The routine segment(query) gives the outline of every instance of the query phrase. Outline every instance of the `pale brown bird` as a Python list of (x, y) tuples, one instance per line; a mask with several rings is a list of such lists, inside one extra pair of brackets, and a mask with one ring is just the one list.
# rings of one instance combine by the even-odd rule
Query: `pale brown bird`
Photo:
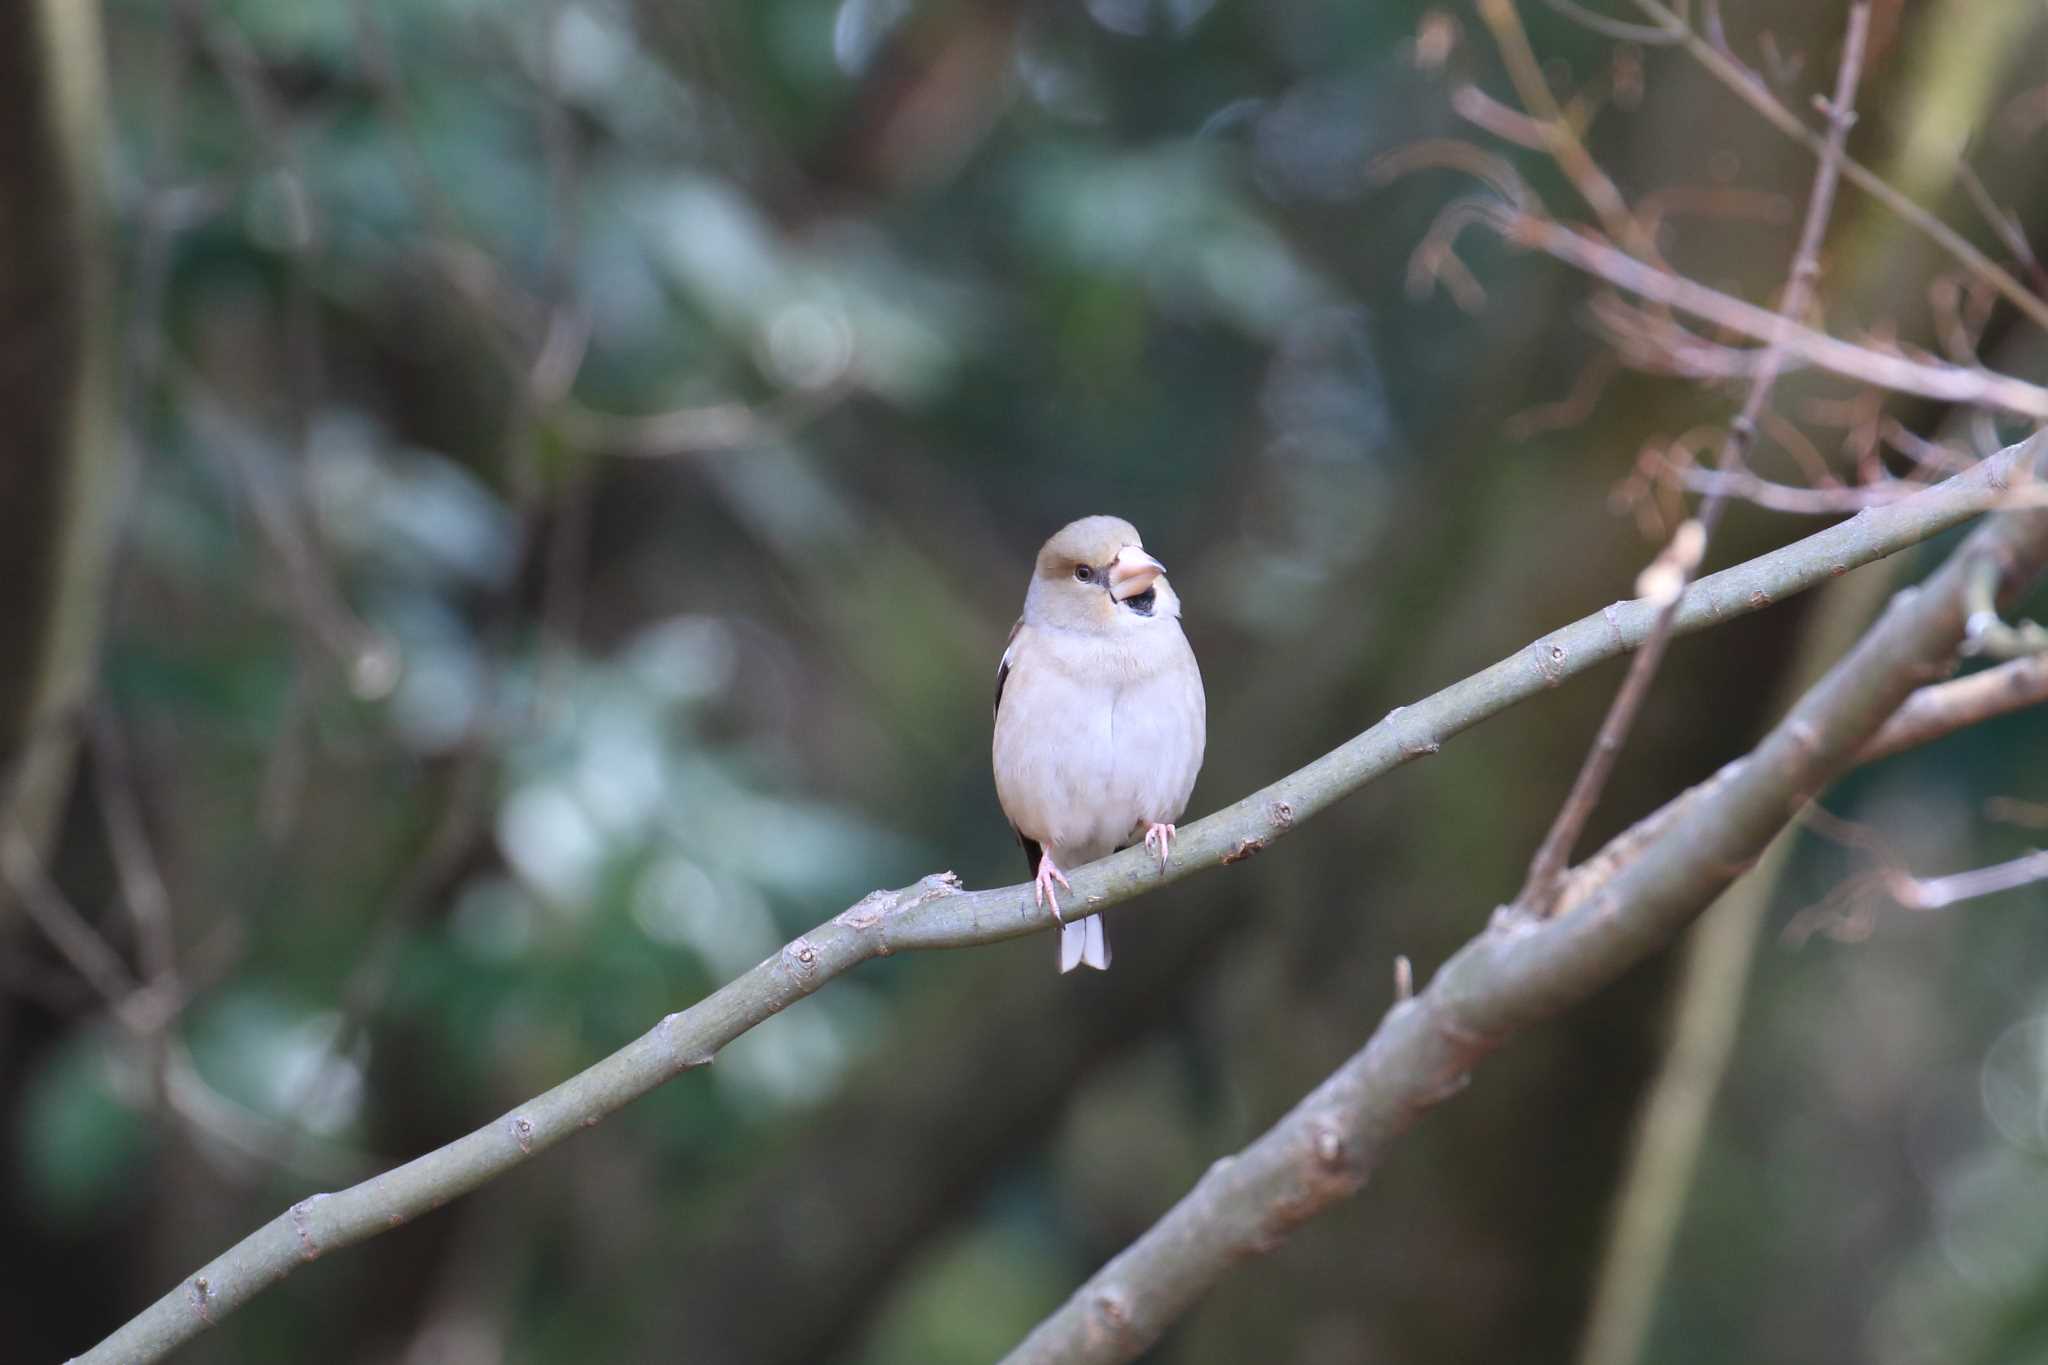
[[(1180, 626), (1180, 604), (1159, 561), (1144, 551), (1137, 530), (1119, 518), (1095, 515), (1069, 524), (1047, 541), (1037, 558), (1020, 619), (1011, 635), (998, 671), (992, 762), (999, 801), (1031, 863), (1038, 900), (1061, 916), (1054, 884), (1071, 889), (1062, 868), (1082, 865), (1141, 841), (1167, 866), (1175, 826), (1193, 790), (1205, 748), (1205, 698), (1199, 669)], [(1099, 915), (1062, 925), (1059, 964), (1062, 973), (1082, 964), (1105, 970), (1111, 960)]]

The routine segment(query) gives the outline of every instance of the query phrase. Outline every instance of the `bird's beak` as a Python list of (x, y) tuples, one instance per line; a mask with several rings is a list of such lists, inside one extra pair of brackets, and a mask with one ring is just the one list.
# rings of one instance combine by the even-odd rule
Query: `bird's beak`
[(1149, 590), (1158, 578), (1166, 574), (1165, 566), (1137, 546), (1124, 546), (1109, 565), (1108, 576), (1110, 593), (1120, 602)]

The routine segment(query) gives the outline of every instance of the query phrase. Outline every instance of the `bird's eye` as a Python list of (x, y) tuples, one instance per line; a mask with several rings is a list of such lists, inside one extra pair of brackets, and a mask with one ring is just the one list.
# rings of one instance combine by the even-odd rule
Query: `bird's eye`
[(1094, 575), (1091, 567), (1085, 564), (1076, 566), (1072, 574), (1077, 581), (1084, 583), (1092, 581)]

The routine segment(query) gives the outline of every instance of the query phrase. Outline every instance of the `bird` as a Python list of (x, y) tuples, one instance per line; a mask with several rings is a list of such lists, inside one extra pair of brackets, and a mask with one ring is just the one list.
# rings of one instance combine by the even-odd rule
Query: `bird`
[(1145, 551), (1136, 528), (1121, 518), (1097, 515), (1073, 521), (1048, 539), (1037, 555), (1020, 617), (1010, 635), (997, 672), (992, 757), (998, 800), (1031, 866), (1036, 904), (1048, 904), (1061, 927), (1058, 962), (1062, 974), (1082, 964), (1106, 970), (1111, 959), (1100, 915), (1068, 923), (1061, 915), (1056, 886), (1072, 890), (1064, 871), (1141, 842), (1167, 869), (1177, 822), (1185, 810), (1202, 764), (1206, 735), (1206, 701), (1199, 667), (1181, 627), (1181, 605), (1161, 562)]

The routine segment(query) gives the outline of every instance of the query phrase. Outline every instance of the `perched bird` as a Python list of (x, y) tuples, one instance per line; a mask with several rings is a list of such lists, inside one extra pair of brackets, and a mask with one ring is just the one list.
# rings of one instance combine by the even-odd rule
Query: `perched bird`
[[(1167, 866), (1176, 821), (1185, 810), (1205, 748), (1205, 698), (1199, 669), (1180, 626), (1180, 604), (1159, 561), (1144, 551), (1137, 530), (1119, 517), (1093, 516), (1073, 522), (1054, 535), (1039, 552), (1022, 611), (1000, 663), (996, 688), (993, 763), (998, 799), (1031, 864), (1038, 901), (1061, 917), (1054, 884), (1071, 889), (1064, 872), (1141, 841)], [(1110, 956), (1099, 915), (1062, 925), (1059, 962), (1062, 973), (1082, 964), (1106, 970)]]

